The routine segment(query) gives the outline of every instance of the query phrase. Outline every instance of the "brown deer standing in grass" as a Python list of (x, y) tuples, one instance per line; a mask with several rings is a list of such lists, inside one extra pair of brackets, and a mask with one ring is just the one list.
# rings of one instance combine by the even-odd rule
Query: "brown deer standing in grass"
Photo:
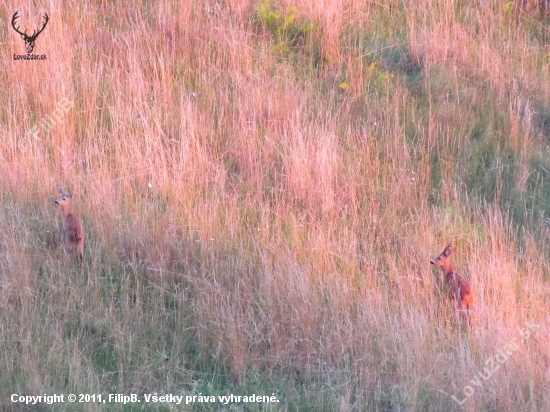
[(84, 229), (81, 220), (71, 212), (70, 208), (72, 196), (72, 192), (65, 192), (63, 188), (61, 188), (59, 198), (54, 202), (60, 206), (63, 213), (63, 231), (65, 246), (67, 250), (72, 250), (76, 249), (77, 255), (81, 265), (84, 263)]
[[(450, 256), (452, 252), (452, 245), (450, 242), (440, 255), (430, 261), (431, 264), (442, 268), (445, 278), (445, 284), (450, 297), (455, 303), (459, 311), (462, 316), (469, 315), (469, 311), (473, 304), (473, 295), (471, 291), (471, 287), (465, 279), (453, 270), (451, 263)], [(468, 322), (469, 324), (469, 316), (467, 316)]]

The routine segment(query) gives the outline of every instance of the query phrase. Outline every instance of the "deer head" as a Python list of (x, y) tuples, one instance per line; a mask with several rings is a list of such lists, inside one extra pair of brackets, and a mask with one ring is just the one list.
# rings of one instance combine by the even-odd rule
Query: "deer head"
[(23, 32), (19, 31), (19, 26), (16, 27), (15, 24), (18, 17), (18, 11), (16, 11), (12, 18), (12, 21), (11, 21), (13, 29), (19, 34), (20, 34), (25, 42), (26, 51), (30, 54), (33, 51), (35, 42), (40, 33), (44, 30), (49, 20), (49, 17), (45, 12), (44, 17), (45, 21), (41, 29), (37, 33), (35, 29), (32, 35), (28, 37), (26, 30)]

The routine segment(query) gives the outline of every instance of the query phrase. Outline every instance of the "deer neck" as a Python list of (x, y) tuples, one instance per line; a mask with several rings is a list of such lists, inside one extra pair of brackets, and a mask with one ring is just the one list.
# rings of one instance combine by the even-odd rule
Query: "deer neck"
[(447, 261), (442, 267), (442, 269), (445, 275), (452, 275), (454, 272), (450, 261)]
[(66, 218), (68, 216), (72, 214), (69, 205), (61, 205), (61, 209), (64, 217)]

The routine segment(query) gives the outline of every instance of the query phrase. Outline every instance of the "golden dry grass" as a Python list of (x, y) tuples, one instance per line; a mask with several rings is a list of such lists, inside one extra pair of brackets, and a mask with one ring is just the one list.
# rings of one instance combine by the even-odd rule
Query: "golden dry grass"
[[(550, 408), (548, 219), (550, 122), (549, 39), (544, 18), (501, 2), (433, 1), (271, 1), (271, 18), (259, 13), (260, 3), (249, 1), (158, 2), (122, 1), (85, 3), (51, 1), (48, 10), (4, 0), (3, 22), (19, 8), (22, 26), (36, 24), (45, 10), (51, 21), (36, 42), (34, 54), (47, 53), (48, 61), (15, 61), (12, 55), (24, 53), (23, 40), (5, 23), (5, 47), (1, 49), (0, 172), (1, 179), (0, 244), (0, 394), (7, 409), (10, 394), (77, 393), (278, 394), (280, 410), (459, 411), (451, 395), (463, 400), (466, 384), (475, 389), (463, 405), (466, 411), (545, 411)], [(442, 287), (441, 274), (428, 264), (451, 239), (455, 243), (454, 268), (471, 282), (476, 301), (469, 330), (456, 323)], [(60, 186), (74, 191), (73, 208), (83, 217), (87, 235), (86, 267), (81, 271), (60, 248), (60, 221), (53, 202)], [(519, 348), (480, 388), (471, 383), (486, 362), (515, 337)], [(75, 104), (49, 132), (41, 129), (37, 139), (28, 133), (64, 99)], [(526, 340), (519, 331), (530, 320), (541, 326)], [(220, 406), (193, 405), (198, 410), (219, 410)]]

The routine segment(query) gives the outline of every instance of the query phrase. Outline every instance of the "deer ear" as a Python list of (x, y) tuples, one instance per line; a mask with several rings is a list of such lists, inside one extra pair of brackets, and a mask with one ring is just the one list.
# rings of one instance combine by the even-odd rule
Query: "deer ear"
[(64, 189), (62, 188), (60, 188), (60, 194), (63, 195), (64, 193)]
[(72, 198), (73, 194), (72, 192), (68, 192), (67, 195), (69, 198)]
[(443, 253), (446, 257), (449, 257), (451, 255), (452, 251), (452, 246), (450, 243), (445, 249)]

